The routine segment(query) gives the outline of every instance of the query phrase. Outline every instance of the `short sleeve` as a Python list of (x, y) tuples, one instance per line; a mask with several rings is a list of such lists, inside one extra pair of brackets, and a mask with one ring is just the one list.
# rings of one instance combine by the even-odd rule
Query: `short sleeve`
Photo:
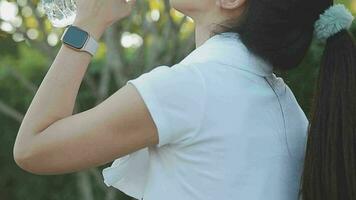
[(203, 114), (205, 98), (205, 82), (199, 69), (189, 65), (176, 64), (171, 67), (163, 65), (155, 68), (150, 71), (145, 73), (134, 79), (128, 81), (126, 84), (132, 83), (136, 88), (144, 101), (157, 128), (159, 140), (158, 147), (171, 143), (181, 143), (188, 140), (199, 129)]

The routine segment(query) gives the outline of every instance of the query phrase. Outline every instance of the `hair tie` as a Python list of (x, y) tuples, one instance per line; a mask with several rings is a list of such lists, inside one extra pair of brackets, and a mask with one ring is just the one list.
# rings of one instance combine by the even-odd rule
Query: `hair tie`
[(328, 38), (345, 29), (348, 30), (351, 26), (354, 19), (354, 17), (348, 9), (342, 4), (336, 4), (327, 9), (323, 14), (320, 14), (319, 19), (316, 21), (314, 26), (315, 30), (315, 36), (320, 40), (324, 41), (328, 39)]

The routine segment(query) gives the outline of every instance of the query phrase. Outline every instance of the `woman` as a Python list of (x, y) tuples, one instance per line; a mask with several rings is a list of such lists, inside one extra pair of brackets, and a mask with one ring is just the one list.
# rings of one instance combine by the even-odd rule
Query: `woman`
[[(354, 17), (342, 6), (334, 6), (330, 0), (311, 1), (265, 0), (170, 0), (173, 7), (195, 20), (196, 49), (180, 62), (172, 66), (159, 66), (135, 79), (128, 81), (126, 85), (99, 105), (86, 111), (72, 115), (73, 108), (78, 90), (91, 56), (63, 45), (41, 85), (28, 110), (19, 130), (14, 149), (14, 159), (21, 168), (35, 174), (64, 174), (102, 165), (116, 159), (112, 166), (103, 170), (104, 181), (133, 197), (148, 200), (175, 199), (194, 200), (207, 199), (290, 200), (300, 197), (306, 200), (347, 200), (356, 199), (356, 160), (355, 127), (356, 55), (355, 44), (347, 31)], [(313, 113), (310, 124), (290, 89), (282, 79), (273, 73), (273, 69), (287, 70), (297, 67), (303, 58), (310, 44), (315, 29), (319, 39), (327, 40), (326, 49), (323, 57)], [(107, 27), (130, 14), (134, 4), (116, 0), (77, 0), (78, 12), (74, 25), (80, 29), (87, 31), (95, 40), (99, 40)]]

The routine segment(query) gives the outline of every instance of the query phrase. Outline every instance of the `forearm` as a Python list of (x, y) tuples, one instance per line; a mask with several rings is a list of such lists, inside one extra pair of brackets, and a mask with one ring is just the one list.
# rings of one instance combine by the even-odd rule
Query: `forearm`
[(60, 50), (43, 80), (29, 107), (20, 128), (21, 129), (26, 131), (20, 131), (22, 134), (37, 133), (43, 130), (55, 121), (68, 116), (72, 114), (76, 98), (81, 82), (86, 71), (91, 58), (91, 56), (84, 52), (77, 52), (63, 45)]
[[(32, 138), (47, 128), (53, 123), (61, 119), (72, 115), (77, 95), (82, 81), (92, 57), (89, 53), (76, 51), (64, 45), (62, 45), (57, 55), (44, 78), (31, 103), (21, 124), (15, 145), (19, 147), (14, 149), (27, 152), (31, 145)], [(82, 24), (73, 24), (87, 31), (97, 40), (99, 40), (103, 32), (104, 28), (88, 27)]]
[[(58, 134), (53, 132), (61, 132), (55, 129), (49, 129), (60, 122), (61, 119), (68, 118), (73, 114), (73, 110), (78, 92), (83, 78), (91, 59), (91, 55), (85, 52), (78, 52), (66, 46), (62, 46), (60, 50), (43, 80), (30, 105), (21, 124), (15, 143), (14, 150), (14, 157), (18, 160), (25, 160), (31, 156), (31, 151), (37, 146), (36, 141), (42, 138), (42, 144), (47, 142), (45, 136)], [(78, 27), (86, 31), (98, 41), (107, 27), (118, 20), (122, 19), (130, 14), (135, 1), (125, 2), (127, 1), (107, 0), (98, 2), (97, 0), (76, 0), (77, 8), (77, 13), (75, 21), (73, 25)], [(48, 135), (40, 135), (42, 133)], [(49, 131), (52, 131), (49, 135)]]

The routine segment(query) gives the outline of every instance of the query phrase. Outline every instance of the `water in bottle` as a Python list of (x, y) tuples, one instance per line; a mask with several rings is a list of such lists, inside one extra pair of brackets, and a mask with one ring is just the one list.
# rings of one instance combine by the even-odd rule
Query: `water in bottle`
[(76, 7), (75, 0), (41, 0), (42, 5), (49, 19), (53, 26), (58, 27), (64, 27), (73, 23), (76, 16)]

